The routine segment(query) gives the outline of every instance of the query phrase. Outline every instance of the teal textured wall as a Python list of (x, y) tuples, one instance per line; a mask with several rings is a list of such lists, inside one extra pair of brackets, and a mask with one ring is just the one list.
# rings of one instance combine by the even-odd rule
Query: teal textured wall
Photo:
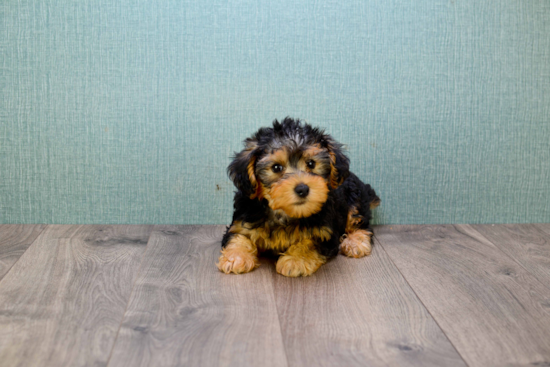
[(0, 2), (0, 223), (228, 223), (231, 215), (233, 186), (224, 173), (232, 152), (240, 149), (242, 140), (258, 128), (289, 115), (326, 128), (334, 137), (347, 145), (353, 171), (376, 188), (383, 201), (375, 216), (378, 223), (453, 223), (550, 222), (550, 1), (543, 0), (287, 1), (135, 1), (89, 0), (67, 1), (5, 1)]

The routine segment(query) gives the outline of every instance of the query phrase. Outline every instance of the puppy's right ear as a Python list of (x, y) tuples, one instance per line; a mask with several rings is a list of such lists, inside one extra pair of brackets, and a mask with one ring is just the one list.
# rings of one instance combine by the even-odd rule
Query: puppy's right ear
[(255, 170), (256, 156), (258, 152), (257, 147), (257, 141), (249, 138), (245, 142), (245, 149), (239, 153), (236, 153), (233, 160), (228, 167), (227, 171), (230, 178), (236, 187), (246, 195), (252, 198), (258, 197), (258, 185), (255, 174)]

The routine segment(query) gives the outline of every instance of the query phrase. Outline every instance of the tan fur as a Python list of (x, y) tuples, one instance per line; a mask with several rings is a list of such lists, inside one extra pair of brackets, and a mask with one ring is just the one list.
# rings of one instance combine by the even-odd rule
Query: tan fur
[[(274, 210), (282, 210), (291, 217), (296, 218), (307, 217), (320, 211), (327, 199), (329, 190), (325, 181), (322, 177), (307, 174), (299, 173), (276, 183), (268, 190), (263, 194), (268, 201), (270, 207)], [(299, 198), (294, 191), (295, 187), (302, 182), (310, 187), (309, 195), (304, 199)]]
[[(264, 177), (269, 181), (275, 181), (279, 180), (283, 172), (286, 172), (288, 164), (288, 153), (285, 148), (277, 150), (271, 154), (264, 157), (257, 162), (259, 164), (265, 164), (267, 163), (271, 165), (279, 164), (285, 168), (285, 171), (281, 172), (277, 173), (270, 170), (264, 171)], [(261, 192), (260, 200), (266, 196), (264, 195), (268, 195), (267, 189), (261, 181), (258, 186), (257, 191)], [(255, 163), (252, 163), (248, 168), (250, 173), (251, 168), (253, 169)]]
[[(316, 158), (317, 155), (326, 151), (319, 147), (321, 146), (314, 145), (309, 147), (303, 152), (302, 157), (298, 163), (298, 168), (305, 172), (320, 173), (324, 167), (328, 162), (317, 159)], [(314, 160), (316, 164), (315, 168), (311, 169), (307, 167), (307, 161)]]
[(256, 247), (246, 236), (237, 234), (238, 235), (233, 236), (225, 248), (221, 249), (221, 254), (219, 258), (219, 262), (216, 264), (219, 270), (227, 274), (232, 273), (238, 274), (249, 272), (259, 266), (259, 263), (257, 255), (258, 252)]
[(343, 254), (349, 257), (359, 258), (370, 255), (372, 249), (371, 240), (372, 232), (364, 230), (357, 230), (344, 236), (343, 242), (340, 244), (340, 248)]
[(292, 245), (278, 260), (276, 266), (276, 270), (279, 274), (290, 277), (308, 276), (314, 273), (322, 265), (326, 262), (326, 258), (318, 253), (315, 249), (312, 240), (303, 240), (302, 242)]
[(300, 229), (297, 225), (280, 226), (270, 229), (267, 222), (263, 227), (255, 228), (251, 228), (250, 224), (238, 221), (234, 223), (229, 229), (229, 233), (240, 234), (249, 239), (256, 248), (260, 251), (272, 250), (278, 253), (285, 252), (291, 245), (313, 240), (324, 241), (329, 240), (333, 232), (329, 227), (313, 228), (304, 228)]
[(254, 190), (255, 192), (249, 197), (252, 199), (258, 198), (260, 201), (263, 197), (263, 185), (259, 184), (258, 183), (255, 174), (254, 166), (255, 164), (255, 158), (251, 158), (247, 167), (247, 171), (248, 173), (249, 179)]
[[(255, 162), (251, 161), (248, 167), (248, 171), (251, 182), (255, 187), (255, 192), (250, 198), (266, 198), (272, 210), (282, 210), (289, 216), (295, 218), (307, 217), (320, 211), (327, 198), (329, 189), (328, 184), (322, 177), (314, 174), (321, 172), (325, 169), (326, 163), (319, 162), (314, 169), (307, 169), (307, 162), (323, 151), (319, 146), (312, 146), (305, 150), (303, 156), (297, 164), (297, 168), (289, 165), (289, 157), (290, 153), (287, 147), (283, 147), (274, 151), (259, 160), (258, 164), (269, 166), (279, 164), (284, 168), (281, 172), (273, 172), (270, 170), (265, 170), (262, 174), (262, 181), (274, 183), (266, 185), (257, 182), (254, 172), (254, 168)], [(296, 186), (301, 183), (308, 185), (310, 189), (309, 195), (303, 199), (298, 197), (294, 190)]]
[[(271, 154), (269, 154), (265, 156), (259, 161), (257, 162), (262, 163), (266, 163), (281, 164), (285, 168), (288, 164), (288, 159), (289, 154), (286, 147), (285, 147), (278, 149)], [(280, 174), (277, 173), (272, 173), (275, 176)]]
[(362, 216), (359, 215), (356, 207), (352, 207), (349, 211), (348, 213), (346, 226), (345, 230), (347, 234), (348, 234), (356, 230), (361, 223), (362, 221)]
[(332, 189), (336, 189), (342, 182), (342, 180), (338, 180), (338, 172), (335, 166), (336, 162), (336, 155), (331, 151), (329, 151), (331, 169), (330, 178), (330, 185)]

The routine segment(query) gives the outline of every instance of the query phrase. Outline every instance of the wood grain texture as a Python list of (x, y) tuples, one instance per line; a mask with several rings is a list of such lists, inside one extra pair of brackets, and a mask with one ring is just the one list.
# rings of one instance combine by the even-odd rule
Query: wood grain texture
[(470, 225), (476, 230), (489, 240), (510, 257), (523, 266), (526, 270), (532, 274), (543, 284), (550, 288), (550, 231), (547, 233), (542, 225), (528, 224), (505, 224), (501, 225)]
[(536, 227), (544, 231), (545, 233), (550, 234), (550, 223), (538, 223), (533, 225), (537, 226)]
[(429, 226), (383, 226), (377, 228), (377, 239), (384, 248), (461, 355), (470, 366), (503, 366), (550, 365), (550, 292), (536, 278), (471, 227), (466, 225), (433, 225)]
[(153, 232), (140, 274), (137, 281), (110, 361), (109, 366), (287, 366), (274, 298), (271, 269), (264, 265), (249, 274), (229, 275), (219, 272), (215, 265), (220, 249), (220, 242), (225, 226), (158, 226)]
[(28, 249), (0, 283), (0, 361), (7, 366), (72, 366), (105, 365), (115, 340), (147, 242), (152, 226), (62, 226), (54, 225), (47, 228)]
[(0, 224), (0, 281), (20, 257), (27, 249), (43, 230), (47, 226), (38, 224), (39, 225), (29, 224), (25, 225), (21, 224)]
[(351, 259), (341, 255), (320, 268), (313, 276), (307, 278), (291, 279), (274, 274), (277, 303), (289, 365), (296, 366), (465, 366), (464, 362), (380, 246), (374, 246), (372, 254), (368, 257), (360, 259)]

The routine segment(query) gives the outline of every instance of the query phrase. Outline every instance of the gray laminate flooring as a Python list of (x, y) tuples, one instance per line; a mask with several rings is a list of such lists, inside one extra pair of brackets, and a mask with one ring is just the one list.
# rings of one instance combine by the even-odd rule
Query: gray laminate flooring
[(262, 259), (260, 267), (247, 275), (224, 275), (215, 268), (224, 226), (76, 225), (0, 225), (0, 366), (477, 366), (550, 366), (550, 224), (510, 224), (506, 225), (461, 225), (379, 226), (374, 228), (375, 236), (372, 256), (361, 259), (350, 259), (340, 255), (308, 278), (286, 278), (277, 274), (272, 260)]

